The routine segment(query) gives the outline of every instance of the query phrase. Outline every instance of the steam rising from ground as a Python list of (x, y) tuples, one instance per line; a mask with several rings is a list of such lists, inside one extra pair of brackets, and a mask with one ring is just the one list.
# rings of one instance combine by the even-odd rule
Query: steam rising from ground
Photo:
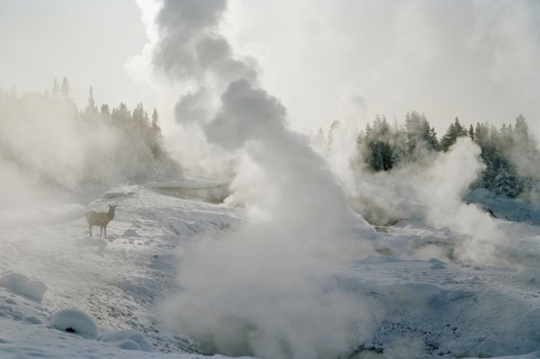
[(281, 358), (323, 358), (345, 352), (358, 340), (360, 333), (350, 328), (366, 317), (365, 311), (346, 296), (331, 287), (319, 265), (329, 259), (336, 260), (367, 255), (371, 247), (354, 233), (359, 229), (366, 230), (365, 223), (349, 211), (345, 196), (323, 160), (310, 149), (305, 138), (287, 129), (285, 108), (258, 85), (255, 70), (250, 60), (235, 58), (227, 41), (218, 33), (218, 26), (226, 6), (225, 1), (165, 1), (156, 18), (159, 37), (153, 48), (154, 65), (165, 73), (189, 84), (190, 89), (182, 94), (176, 106), (177, 121), (184, 124), (199, 124), (209, 142), (227, 151), (240, 154), (241, 162), (233, 187), (235, 192), (230, 201), (242, 202), (248, 209), (248, 221), (239, 228), (205, 239), (184, 259), (180, 273), (181, 292), (165, 305), (166, 317), (182, 332), (190, 334), (215, 351), (237, 355), (250, 353), (264, 357)]
[[(234, 161), (236, 175), (228, 202), (245, 206), (248, 218), (240, 227), (207, 234), (194, 245), (193, 251), (183, 258), (179, 278), (180, 291), (163, 304), (164, 317), (183, 334), (190, 334), (212, 350), (233, 355), (250, 354), (270, 358), (329, 358), (345, 353), (368, 334), (373, 307), (368, 308), (336, 288), (324, 270), (324, 264), (363, 257), (374, 252), (366, 238), (372, 234), (370, 226), (349, 210), (346, 196), (325, 162), (310, 149), (305, 138), (288, 130), (287, 111), (281, 102), (262, 88), (255, 61), (237, 54), (222, 33), (222, 20), (227, 8), (226, 0), (165, 0), (161, 3), (139, 1), (149, 28), (150, 43), (140, 59), (173, 84), (180, 95), (174, 108), (175, 119), (195, 141), (206, 141), (197, 150), (193, 162), (201, 160), (205, 152), (216, 156), (212, 166), (221, 161)], [(498, 263), (496, 246), (506, 240), (488, 215), (473, 206), (462, 203), (461, 196), (482, 168), (477, 147), (469, 140), (461, 140), (450, 151), (426, 162), (426, 167), (405, 169), (377, 177), (395, 190), (373, 191), (373, 184), (362, 178), (354, 183), (345, 163), (334, 163), (334, 171), (345, 174), (347, 189), (362, 194), (371, 193), (383, 215), (392, 215), (397, 219), (418, 216), (433, 226), (450, 228), (464, 238), (453, 255), (462, 260), (480, 263)], [(49, 121), (28, 121), (15, 123), (8, 136), (0, 137), (0, 145), (6, 144), (31, 167), (37, 167), (63, 188), (71, 189), (92, 172), (115, 174), (115, 169), (99, 161), (117, 142), (113, 132), (98, 129), (95, 140), (66, 118), (54, 112)], [(421, 69), (428, 68), (428, 74), (437, 74), (434, 64), (440, 59), (456, 73), (474, 74), (474, 70), (461, 71), (451, 56), (436, 45), (445, 34), (419, 30), (432, 29), (429, 11), (441, 12), (440, 8), (430, 8), (420, 1), (406, 2), (393, 16), (399, 18), (394, 31), (405, 34), (382, 52), (390, 55), (375, 75), (373, 84), (382, 93), (390, 92), (393, 101), (402, 95), (407, 106), (414, 105), (419, 87), (446, 92), (445, 101), (461, 90), (462, 81), (452, 82), (448, 88), (429, 82), (410, 91), (408, 85), (434, 76), (425, 76)], [(508, 71), (520, 67), (531, 68), (526, 59), (537, 58), (537, 47), (533, 42), (514, 51), (492, 52), (496, 55), (490, 66), (492, 78), (517, 88), (529, 73)], [(475, 29), (475, 35), (468, 46), (471, 53), (486, 40), (497, 49), (512, 45), (523, 29), (511, 27), (526, 14), (518, 5), (501, 33), (490, 23)], [(346, 95), (357, 111), (378, 108), (379, 103), (362, 95), (363, 90), (353, 85), (355, 93)], [(0, 184), (9, 184), (10, 191), (22, 176), (21, 169), (10, 164), (1, 167)], [(414, 70), (403, 72), (393, 53), (406, 54)], [(340, 66), (345, 69), (336, 79), (350, 78), (349, 66)], [(527, 93), (536, 94), (537, 83), (528, 82)], [(388, 92), (397, 83), (407, 88)], [(48, 119), (47, 111), (41, 111), (39, 117)], [(17, 137), (25, 133), (25, 146)], [(33, 187), (32, 179), (25, 178), (29, 183), (24, 189)], [(358, 66), (370, 67), (371, 60)], [(405, 199), (395, 207), (397, 197)], [(451, 42), (462, 40), (450, 35)], [(341, 153), (333, 159), (343, 160)], [(491, 105), (490, 96), (483, 100)]]
[[(311, 150), (304, 138), (288, 129), (286, 108), (262, 88), (254, 60), (237, 55), (222, 33), (221, 22), (227, 7), (226, 1), (165, 1), (161, 3), (140, 2), (152, 36), (140, 61), (146, 60), (156, 71), (157, 75), (177, 83), (180, 95), (175, 107), (175, 120), (207, 143), (208, 148), (235, 159), (237, 174), (232, 186), (234, 193), (227, 201), (245, 206), (249, 218), (240, 227), (202, 237), (192, 252), (183, 259), (179, 279), (181, 291), (163, 304), (164, 315), (171, 325), (201, 341), (212, 350), (231, 355), (252, 354), (263, 357), (280, 358), (332, 357), (346, 352), (369, 330), (369, 318), (366, 308), (335, 289), (321, 268), (321, 264), (365, 256), (374, 251), (364, 238), (370, 235), (370, 226), (350, 212), (342, 184), (352, 193), (368, 197), (369, 181), (361, 178), (355, 182), (344, 163), (333, 163), (333, 170), (345, 175), (339, 185), (325, 162)], [(499, 263), (495, 247), (506, 239), (489, 216), (474, 206), (462, 203), (462, 195), (482, 169), (478, 147), (468, 140), (461, 140), (449, 151), (423, 163), (423, 168), (406, 168), (394, 172), (395, 177), (380, 174), (378, 178), (395, 188), (378, 202), (383, 215), (392, 214), (396, 219), (418, 217), (437, 227), (447, 227), (463, 238), (451, 255), (461, 260), (484, 263)], [(430, 65), (437, 54), (429, 52), (428, 45), (420, 55), (422, 61)], [(425, 39), (412, 37), (415, 42), (428, 43), (434, 42), (427, 34)], [(396, 48), (412, 50), (405, 43)], [(396, 207), (396, 198), (405, 199)]]
[(447, 152), (427, 154), (422, 163), (413, 163), (389, 172), (379, 173), (358, 173), (349, 187), (353, 189), (352, 195), (357, 200), (352, 202), (359, 212), (367, 215), (372, 222), (383, 225), (392, 224), (403, 219), (420, 220), (436, 228), (448, 228), (459, 238), (452, 253), (442, 254), (431, 253), (435, 257), (439, 256), (444, 260), (457, 260), (482, 264), (499, 264), (504, 263), (497, 248), (508, 243), (506, 235), (489, 214), (475, 205), (464, 203), (463, 196), (485, 167), (480, 158), (480, 149), (469, 137), (461, 137)]
[[(76, 117), (72, 103), (62, 98), (53, 99), (37, 94), (25, 94), (19, 98), (5, 97), (0, 115), (2, 119), (0, 141), (0, 164), (2, 171), (0, 178), (0, 190), (3, 199), (12, 198), (2, 204), (11, 208), (57, 203), (61, 203), (67, 199), (66, 195), (76, 190), (81, 181), (90, 180), (89, 166), (92, 159), (104, 158), (115, 145), (115, 134), (108, 131), (98, 123), (92, 127), (90, 132)], [(107, 164), (102, 161), (91, 166), (92, 173), (101, 172), (98, 176), (110, 173), (109, 169), (101, 171)]]
[(11, 208), (41, 206), (64, 203), (68, 201), (85, 201), (115, 185), (165, 179), (181, 174), (179, 167), (169, 156), (162, 146), (157, 111), (152, 122), (141, 104), (132, 112), (123, 104), (111, 111), (107, 105), (103, 105), (99, 112), (90, 94), (88, 106), (81, 112), (70, 97), (66, 78), (63, 92), (54, 86), (50, 92), (40, 93), (9, 94), (0, 92), (0, 190), (3, 200), (0, 206), (4, 209)]
[(450, 151), (440, 156), (421, 178), (415, 178), (415, 192), (419, 199), (426, 205), (427, 211), (426, 215), (427, 223), (437, 227), (448, 227), (455, 233), (465, 236), (464, 242), (457, 247), (456, 257), (461, 260), (479, 263), (487, 263), (494, 264), (499, 262), (495, 249), (496, 245), (500, 245), (505, 240), (505, 236), (488, 214), (472, 204), (464, 204), (462, 198), (472, 182), (474, 182), (484, 167), (480, 159), (480, 148), (468, 138), (460, 138)]

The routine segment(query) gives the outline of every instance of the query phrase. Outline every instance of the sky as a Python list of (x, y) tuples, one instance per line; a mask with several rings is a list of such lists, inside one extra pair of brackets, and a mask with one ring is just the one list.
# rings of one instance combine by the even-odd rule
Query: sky
[(18, 92), (31, 91), (43, 91), (51, 88), (56, 78), (60, 83), (65, 76), (70, 83), (73, 96), (80, 107), (85, 107), (91, 85), (97, 104), (106, 103), (116, 107), (121, 101), (133, 108), (140, 100), (151, 108), (154, 100), (147, 86), (140, 86), (131, 79), (125, 68), (125, 61), (140, 52), (146, 40), (145, 28), (141, 21), (140, 12), (134, 1), (128, 0), (82, 0), (78, 1), (60, 0), (37, 1), (33, 0), (6, 0), (0, 2), (0, 46), (2, 54), (0, 58), (0, 88), (11, 91), (14, 87)]
[[(441, 136), (456, 116), (466, 125), (488, 121), (498, 126), (504, 122), (511, 123), (521, 113), (539, 135), (540, 101), (540, 73), (535, 69), (540, 61), (540, 4), (538, 0), (493, 1), (359, 0), (297, 0), (288, 2), (231, 0), (221, 29), (238, 56), (254, 58), (263, 87), (286, 107), (288, 121), (293, 128), (310, 133), (321, 127), (327, 129), (335, 119), (353, 128), (362, 128), (378, 114), (384, 115), (391, 121), (403, 122), (407, 112), (417, 111), (425, 114)], [(141, 20), (141, 12), (135, 1), (1, 0), (0, 5), (0, 88), (4, 90), (41, 91), (51, 87), (54, 79), (70, 78), (73, 96), (80, 107), (84, 106), (92, 85), (96, 102), (116, 106), (122, 101), (132, 108), (141, 101), (148, 110), (154, 107), (166, 115), (178, 98), (171, 87), (153, 78), (152, 71), (133, 62), (141, 54), (148, 39), (145, 25)], [(161, 121), (175, 121), (163, 115)]]

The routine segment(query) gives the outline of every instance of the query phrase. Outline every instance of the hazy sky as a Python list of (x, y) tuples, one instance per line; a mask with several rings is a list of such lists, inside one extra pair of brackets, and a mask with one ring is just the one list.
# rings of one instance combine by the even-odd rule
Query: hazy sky
[(72, 87), (72, 93), (80, 106), (84, 106), (88, 95), (89, 87), (93, 85), (96, 102), (117, 106), (121, 100), (132, 107), (139, 101), (144, 101), (149, 94), (143, 86), (135, 86), (123, 66), (129, 58), (138, 54), (146, 41), (145, 28), (140, 19), (140, 12), (134, 1), (130, 0), (44, 0), (1, 0), (0, 5), (0, 89), (11, 90), (14, 86), (20, 92), (31, 90), (42, 91), (52, 86), (54, 79), (61, 81), (63, 77), (67, 76)]
[[(414, 110), (425, 113), (441, 134), (457, 115), (465, 124), (488, 121), (498, 124), (512, 121), (522, 112), (533, 127), (540, 119), (540, 72), (536, 70), (540, 61), (540, 0), (484, 1), (313, 0), (277, 1), (232, 0), (229, 5), (230, 13), (222, 27), (239, 54), (253, 56), (258, 62), (264, 87), (287, 107), (290, 123), (303, 130), (327, 126), (336, 118), (361, 128), (378, 113), (402, 122), (407, 112)], [(147, 108), (169, 106), (155, 90), (155, 86), (131, 80), (125, 63), (141, 53), (146, 41), (146, 31), (135, 0), (1, 0), (0, 5), (0, 89), (9, 90), (14, 86), (19, 90), (43, 90), (51, 86), (55, 78), (69, 77), (78, 105), (84, 106), (89, 87), (93, 86), (97, 102), (116, 106), (121, 100), (131, 107), (141, 100)]]

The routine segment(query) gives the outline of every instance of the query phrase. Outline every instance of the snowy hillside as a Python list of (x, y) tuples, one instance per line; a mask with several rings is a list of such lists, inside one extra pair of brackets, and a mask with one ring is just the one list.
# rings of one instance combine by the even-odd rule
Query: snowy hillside
[[(0, 353), (1, 358), (15, 357), (19, 358), (38, 355), (51, 358), (68, 357), (110, 356), (132, 358), (138, 356), (132, 351), (119, 350), (118, 348), (147, 350), (152, 347), (155, 352), (192, 352), (193, 343), (186, 338), (176, 338), (160, 325), (155, 313), (155, 306), (163, 295), (174, 288), (175, 267), (179, 251), (187, 246), (195, 234), (219, 229), (234, 224), (239, 214), (227, 208), (157, 194), (145, 188), (133, 187), (109, 192), (88, 207), (102, 211), (111, 200), (119, 204), (117, 214), (110, 226), (106, 241), (88, 237), (88, 229), (81, 206), (70, 205), (48, 210), (46, 214), (40, 210), (2, 211), (0, 268), (3, 273), (0, 282), (0, 293), (2, 300), (0, 311), (1, 328)], [(72, 307), (86, 313), (97, 326), (97, 332), (83, 341), (81, 333), (68, 333), (54, 329), (51, 319), (56, 312)], [(119, 330), (132, 330), (144, 335), (142, 342), (150, 345), (135, 345), (129, 336), (115, 335)], [(80, 327), (83, 332), (91, 323), (81, 323)], [(57, 224), (60, 215), (64, 215), (67, 220)], [(43, 294), (37, 292), (33, 288), (42, 287)], [(48, 225), (45, 220), (47, 216), (53, 223)], [(75, 324), (80, 321), (72, 316)]]
[[(241, 209), (182, 198), (176, 192), (157, 191), (145, 186), (134, 186), (112, 190), (90, 204), (91, 209), (103, 211), (110, 202), (118, 203), (116, 218), (109, 224), (107, 240), (88, 237), (87, 226), (80, 205), (69, 205), (46, 212), (52, 221), (37, 220), (35, 212), (1, 213), (0, 250), (0, 358), (44, 357), (49, 358), (198, 358), (213, 354), (200, 338), (190, 338), (189, 327), (174, 327), (167, 318), (180, 315), (171, 311), (171, 298), (176, 298), (188, 289), (178, 286), (177, 275), (179, 267), (203, 235), (218, 241), (227, 239), (224, 234), (238, 229), (244, 216)], [(281, 319), (273, 318), (276, 331), (295, 335), (297, 339), (275, 337), (275, 342), (287, 346), (294, 357), (312, 357), (313, 352), (301, 345), (320, 333), (321, 347), (331, 347), (342, 340), (350, 344), (339, 358), (497, 357), (528, 354), (522, 359), (540, 357), (540, 340), (538, 333), (540, 318), (540, 264), (539, 227), (509, 222), (498, 222), (507, 234), (516, 236), (511, 243), (497, 248), (507, 264), (486, 266), (450, 260), (455, 246), (461, 239), (444, 228), (431, 228), (420, 223), (405, 220), (392, 227), (379, 228), (379, 232), (360, 225), (355, 235), (369, 239), (377, 250), (375, 254), (359, 255), (355, 260), (318, 262), (309, 269), (318, 272), (315, 277), (324, 277), (324, 302), (306, 299), (293, 305), (280, 303), (277, 308), (295, 310), (291, 314), (302, 313), (303, 320), (280, 329)], [(231, 280), (230, 295), (238, 300), (235, 311), (228, 307), (231, 314), (238, 313), (237, 321), (245, 321), (251, 335), (272, 330), (267, 321), (250, 312), (252, 296)], [(276, 301), (287, 302), (301, 294), (292, 288), (290, 298), (285, 294), (270, 293)], [(347, 319), (349, 331), (343, 334), (337, 326), (333, 316)], [(264, 301), (272, 298), (259, 298), (258, 309), (274, 308)], [(222, 331), (234, 331), (240, 323), (230, 322)], [(273, 290), (287, 288), (269, 282), (261, 284)], [(206, 307), (206, 313), (200, 313), (200, 326), (212, 312)], [(188, 306), (174, 309), (179, 312), (198, 310)], [(243, 268), (256, 273), (262, 268)], [(247, 312), (254, 317), (241, 317)], [(312, 325), (321, 326), (314, 332)]]

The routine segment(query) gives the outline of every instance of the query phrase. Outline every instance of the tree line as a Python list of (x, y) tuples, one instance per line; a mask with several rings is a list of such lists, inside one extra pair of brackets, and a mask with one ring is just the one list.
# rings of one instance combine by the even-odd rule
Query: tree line
[(174, 176), (180, 172), (180, 167), (166, 151), (159, 123), (159, 114), (155, 108), (150, 115), (140, 102), (132, 111), (123, 102), (112, 108), (108, 104), (97, 105), (94, 99), (93, 88), (89, 89), (88, 102), (84, 108), (79, 109), (70, 94), (70, 83), (65, 77), (60, 83), (55, 80), (51, 88), (43, 92), (27, 92), (19, 95), (14, 91), (0, 91), (0, 165), (25, 176), (33, 177), (45, 184), (74, 192), (89, 186), (103, 187), (121, 183), (136, 183), (152, 179)]
[(535, 139), (530, 135), (528, 125), (524, 117), (520, 115), (515, 119), (515, 123), (510, 125), (504, 124), (499, 129), (487, 123), (477, 123), (474, 127), (472, 123), (468, 128), (462, 125), (458, 118), (451, 123), (443, 136), (439, 138), (424, 114), (416, 112), (406, 114), (405, 125), (390, 124), (384, 116), (377, 116), (373, 122), (368, 124), (362, 132), (357, 137), (357, 147), (361, 164), (365, 168), (371, 171), (390, 171), (408, 164), (421, 162), (431, 158), (433, 154), (448, 151), (458, 138), (467, 136), (481, 148), (481, 159), (485, 165), (485, 169), (471, 188), (485, 188), (498, 195), (513, 197), (536, 190), (537, 184), (539, 179), (535, 170), (540, 164), (540, 156)]

